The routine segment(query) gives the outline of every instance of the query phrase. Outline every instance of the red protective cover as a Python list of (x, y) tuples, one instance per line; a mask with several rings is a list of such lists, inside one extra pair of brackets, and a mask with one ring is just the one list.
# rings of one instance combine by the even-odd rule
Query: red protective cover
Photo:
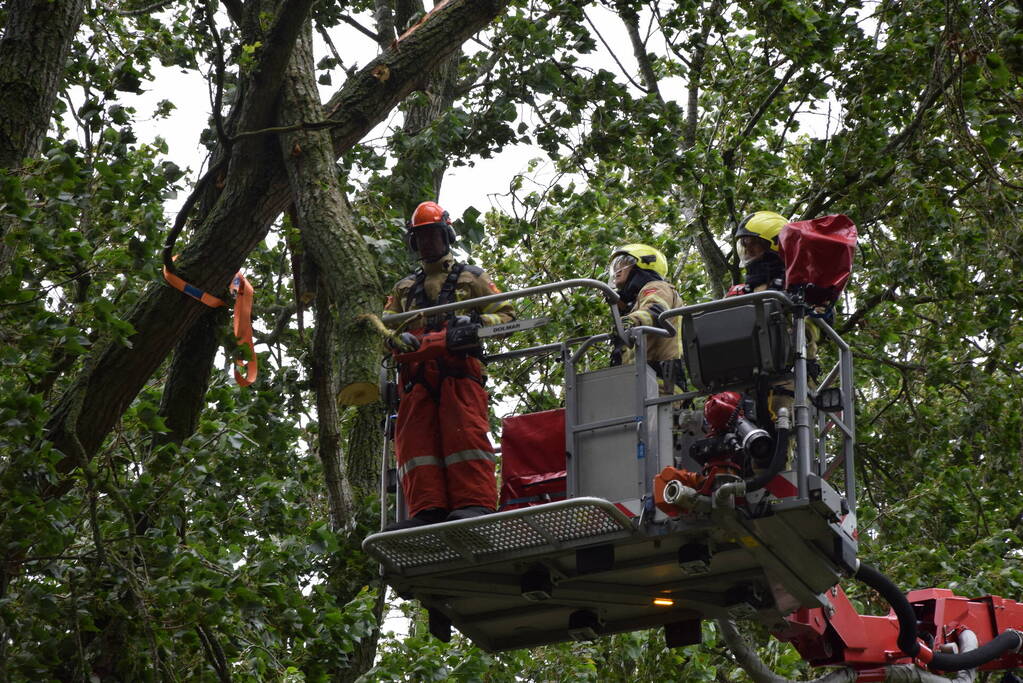
[(500, 510), (521, 508), (566, 498), (565, 419), (564, 408), (503, 418), (501, 445), (502, 459), (502, 482), (500, 494)]
[(786, 285), (788, 289), (804, 287), (807, 303), (817, 305), (824, 305), (835, 301), (846, 284), (851, 273), (854, 253), (857, 239), (857, 228), (846, 215), (836, 214), (805, 221), (792, 222), (784, 226), (779, 237), (780, 251), (786, 267)]

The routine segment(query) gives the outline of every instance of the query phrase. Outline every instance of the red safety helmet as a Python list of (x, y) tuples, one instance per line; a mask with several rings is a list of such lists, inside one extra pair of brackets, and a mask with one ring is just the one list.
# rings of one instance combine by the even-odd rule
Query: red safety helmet
[(409, 249), (414, 252), (418, 252), (418, 246), (416, 236), (418, 230), (430, 228), (441, 228), (441, 234), (446, 246), (449, 247), (456, 241), (457, 237), (448, 212), (435, 202), (427, 201), (419, 204), (406, 224), (406, 242)]
[(715, 394), (707, 398), (704, 405), (704, 414), (708, 435), (713, 436), (724, 432), (741, 412), (742, 395), (737, 392), (729, 391)]

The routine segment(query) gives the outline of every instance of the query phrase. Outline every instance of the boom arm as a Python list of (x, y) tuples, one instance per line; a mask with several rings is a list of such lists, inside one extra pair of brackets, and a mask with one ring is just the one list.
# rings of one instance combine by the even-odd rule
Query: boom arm
[(859, 671), (858, 681), (884, 681), (886, 666), (909, 663), (939, 669), (947, 667), (935, 666), (964, 629), (973, 632), (978, 640), (977, 659), (995, 655), (986, 662), (972, 662), (957, 668), (979, 668), (983, 670), (1002, 670), (1023, 666), (1023, 658), (1018, 651), (1023, 639), (1015, 629), (1023, 628), (1023, 605), (997, 596), (988, 596), (972, 599), (955, 595), (951, 590), (932, 588), (911, 591), (905, 596), (916, 619), (916, 633), (922, 641), (915, 659), (906, 654), (900, 646), (900, 624), (895, 608), (886, 616), (859, 615), (840, 586), (836, 585), (828, 594), (833, 609), (800, 609), (788, 616), (786, 626), (773, 632), (774, 636), (793, 645), (805, 660), (814, 665), (845, 665)]

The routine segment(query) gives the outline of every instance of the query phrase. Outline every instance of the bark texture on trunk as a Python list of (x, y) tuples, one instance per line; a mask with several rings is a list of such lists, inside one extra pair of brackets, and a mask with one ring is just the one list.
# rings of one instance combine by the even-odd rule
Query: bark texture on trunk
[[(82, 19), (84, 0), (9, 0), (6, 4), (6, 22), (0, 42), (0, 172), (18, 172), (24, 160), (38, 155), (47, 130), (72, 43)], [(0, 276), (9, 273), (14, 248), (3, 243), (3, 238), (18, 223), (16, 218), (8, 216), (0, 218)]]
[[(363, 321), (366, 314), (377, 314), (382, 307), (383, 295), (373, 256), (356, 227), (340, 186), (330, 136), (326, 130), (300, 130), (281, 135), (280, 143), (304, 245), (318, 267), (321, 285), (326, 287), (331, 303), (337, 310), (341, 323), (339, 334), (345, 342), (339, 346), (341, 366), (338, 399), (343, 405), (362, 405), (378, 399), (378, 356), (380, 352), (380, 339), (376, 332)], [(307, 29), (297, 43), (282, 95), (279, 122), (286, 127), (317, 119), (322, 113), (314, 72), (311, 29)]]
[[(160, 282), (149, 287), (127, 319), (136, 329), (129, 348), (114, 343), (100, 346), (53, 410), (46, 437), (67, 456), (60, 466), (65, 472), (74, 466), (76, 452), (90, 459), (135, 396), (180, 338), (205, 310), (203, 305)], [(198, 287), (221, 295), (249, 252), (262, 240), (274, 218), (289, 204), (290, 194), (277, 140), (270, 134), (244, 136), (234, 143), (222, 193), (207, 216), (202, 217), (195, 240), (182, 251), (178, 262), (180, 275)], [(400, 44), (386, 51), (349, 80), (328, 104), (335, 155), (352, 147), (419, 83), (422, 73), (436, 67), (468, 37), (486, 25), (504, 9), (507, 0), (453, 0)], [(278, 79), (263, 78), (245, 93), (244, 111), (234, 120), (240, 132), (261, 130), (275, 123), (276, 103), (284, 69)], [(246, 102), (269, 100), (274, 106), (268, 112), (264, 103), (245, 106)], [(66, 485), (51, 490), (51, 496), (66, 490)], [(267, 45), (266, 50), (284, 49)]]
[(0, 128), (0, 169), (17, 168), (25, 158), (37, 155), (47, 128), (72, 42), (82, 18), (84, 0), (9, 0), (6, 7), (7, 19), (0, 45)]
[(209, 386), (216, 353), (219, 347), (219, 331), (224, 329), (228, 319), (227, 310), (215, 309), (204, 314), (181, 340), (175, 349), (159, 407), (159, 411), (170, 431), (154, 435), (153, 446), (169, 443), (181, 443), (195, 432), (201, 412), (205, 404), (205, 396)]
[(323, 469), (332, 528), (336, 531), (341, 530), (352, 516), (355, 508), (344, 471), (341, 438), (340, 419), (335, 399), (338, 383), (334, 355), (337, 349), (337, 327), (333, 311), (325, 288), (319, 288), (317, 296), (315, 314), (315, 331), (311, 354), (312, 382), (316, 400), (318, 431), (317, 451)]

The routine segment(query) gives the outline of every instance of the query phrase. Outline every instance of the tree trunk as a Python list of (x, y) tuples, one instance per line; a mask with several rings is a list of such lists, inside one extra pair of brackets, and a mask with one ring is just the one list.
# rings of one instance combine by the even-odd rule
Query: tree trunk
[[(281, 134), (281, 145), (304, 245), (318, 266), (321, 279), (341, 320), (340, 336), (345, 340), (340, 347), (341, 370), (338, 399), (342, 405), (363, 405), (378, 399), (378, 357), (380, 350), (380, 337), (365, 321), (365, 315), (379, 313), (383, 298), (374, 258), (355, 226), (340, 187), (329, 133), (322, 129)], [(283, 126), (292, 126), (319, 119), (322, 111), (315, 80), (311, 42), (311, 28), (307, 28), (296, 45), (282, 97), (279, 119)]]
[[(420, 202), (438, 199), (443, 176), (447, 168), (446, 159), (437, 157), (434, 145), (411, 146), (408, 152), (399, 158), (392, 172), (402, 191), (398, 195), (403, 214), (408, 218)], [(457, 95), (458, 65), (461, 58), (461, 49), (457, 49), (449, 58), (442, 62), (436, 70), (427, 74), (428, 79), (420, 85), (424, 97), (407, 105), (402, 131), (410, 137), (429, 134), (428, 128), (439, 118), (450, 109)], [(398, 2), (394, 21), (400, 26), (407, 24), (418, 13), (425, 11), (423, 3), (417, 2)]]
[(312, 384), (316, 398), (318, 429), (317, 451), (323, 469), (332, 529), (339, 532), (353, 515), (355, 506), (352, 500), (352, 494), (344, 473), (340, 423), (335, 397), (338, 383), (334, 356), (337, 350), (335, 312), (330, 304), (326, 289), (322, 287), (317, 290), (315, 314), (315, 330), (311, 354)]
[[(0, 172), (17, 170), (26, 158), (37, 156), (50, 123), (52, 111), (72, 42), (82, 18), (84, 0), (8, 0), (5, 9), (7, 13), (3, 37), (0, 41), (0, 159)], [(0, 276), (7, 274), (12, 250), (2, 243), (15, 218), (0, 219)]]
[(182, 339), (175, 350), (158, 413), (164, 418), (169, 431), (154, 435), (153, 442), (154, 446), (170, 443), (181, 443), (195, 432), (203, 408), (216, 354), (219, 347), (219, 331), (225, 328), (228, 318), (226, 309), (214, 309), (205, 313)]
[(61, 81), (72, 42), (82, 18), (84, 0), (10, 0), (6, 5), (7, 19), (0, 45), (0, 121), (0, 169), (16, 169), (25, 158), (37, 155), (48, 126), (58, 86)]

